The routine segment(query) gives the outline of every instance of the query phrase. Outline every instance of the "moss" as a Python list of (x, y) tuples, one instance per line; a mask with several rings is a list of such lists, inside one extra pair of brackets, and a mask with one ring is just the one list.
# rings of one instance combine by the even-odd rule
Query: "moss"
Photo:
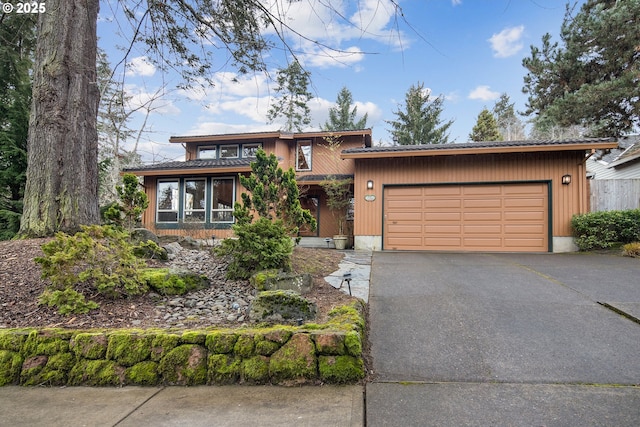
[(315, 304), (303, 297), (295, 291), (287, 290), (277, 290), (273, 291), (266, 291), (260, 292), (252, 302), (251, 306), (250, 317), (255, 320), (295, 320), (299, 319), (310, 320), (315, 318), (317, 310)]
[(58, 386), (67, 384), (68, 374), (74, 363), (74, 355), (71, 353), (61, 353), (53, 356), (34, 356), (26, 360), (23, 364), (20, 379), (21, 384), (26, 386), (35, 385), (41, 385)]
[(157, 362), (169, 352), (178, 346), (180, 342), (180, 336), (176, 334), (158, 333), (152, 339), (151, 343), (151, 347), (150, 360)]
[(206, 340), (207, 333), (202, 331), (184, 331), (181, 336), (181, 342), (185, 344), (195, 344), (204, 345)]
[(290, 340), (271, 356), (269, 368), (272, 378), (279, 382), (303, 378), (310, 379), (316, 377), (316, 363), (314, 347), (313, 343), (308, 335), (304, 334), (294, 334)]
[(213, 353), (220, 354), (227, 354), (233, 352), (235, 344), (239, 336), (232, 332), (222, 331), (214, 331), (214, 332), (207, 334), (205, 343), (208, 350)]
[(106, 335), (102, 333), (79, 333), (70, 340), (70, 347), (77, 357), (94, 360), (101, 359), (105, 357), (107, 350), (107, 345), (108, 343)]
[(362, 342), (361, 337), (359, 333), (355, 331), (351, 331), (346, 334), (345, 339), (345, 345), (348, 351), (348, 353), (359, 358), (362, 354)]
[(234, 353), (238, 356), (245, 357), (249, 357), (254, 355), (254, 348), (255, 348), (253, 335), (244, 334), (239, 336), (234, 347)]
[(316, 345), (316, 350), (319, 354), (330, 355), (341, 355), (345, 354), (345, 337), (344, 333), (336, 332), (333, 333), (329, 332), (324, 333), (318, 333), (311, 335)]
[(20, 352), (26, 340), (28, 335), (33, 330), (20, 330), (13, 329), (9, 330), (0, 330), (0, 350), (7, 350), (16, 352)]
[(357, 381), (364, 378), (364, 365), (362, 359), (351, 356), (319, 356), (319, 368), (320, 380), (331, 383), (349, 383)]
[(268, 269), (270, 270), (265, 270), (257, 272), (251, 276), (250, 280), (250, 284), (258, 291), (265, 291), (267, 288), (267, 283), (277, 278), (281, 270), (275, 269)]
[(131, 367), (126, 369), (125, 376), (127, 384), (131, 384), (145, 386), (158, 385), (160, 378), (158, 371), (158, 363), (151, 361), (145, 361), (136, 364)]
[(125, 383), (124, 373), (125, 369), (114, 362), (110, 360), (83, 360), (77, 362), (70, 372), (69, 375), (68, 385), (77, 386), (81, 385), (90, 386), (119, 386)]
[(279, 343), (272, 341), (266, 339), (264, 335), (256, 335), (254, 338), (255, 353), (259, 354), (257, 355), (269, 356), (279, 349), (281, 345)]
[(348, 305), (337, 307), (328, 313), (329, 320), (327, 323), (332, 326), (340, 325), (363, 332), (365, 327), (365, 322), (362, 313), (363, 307), (361, 301), (356, 301)]
[(191, 291), (202, 289), (210, 285), (207, 277), (188, 271), (178, 270), (173, 270), (166, 268), (150, 268), (142, 270), (141, 275), (144, 281), (153, 289), (160, 294), (165, 295), (181, 295)]
[(158, 368), (160, 374), (165, 382), (171, 385), (201, 385), (206, 383), (207, 377), (207, 370), (206, 349), (200, 346), (192, 344), (181, 345), (168, 352), (160, 361)]
[(22, 355), (26, 357), (38, 355), (52, 355), (63, 352), (69, 352), (69, 339), (63, 334), (59, 335), (56, 330), (42, 330), (40, 331), (31, 331), (28, 336), (22, 348)]
[(19, 381), (23, 360), (22, 356), (17, 352), (6, 350), (0, 350), (0, 386), (11, 384), (17, 384)]
[(255, 356), (251, 358), (243, 360), (241, 366), (241, 378), (246, 382), (257, 384), (263, 384), (268, 382), (269, 378), (269, 359), (264, 356)]
[(265, 331), (264, 335), (265, 339), (281, 344), (285, 343), (290, 339), (293, 334), (291, 330), (286, 327), (280, 326), (282, 327), (275, 328), (271, 330)]
[(236, 383), (240, 377), (241, 367), (241, 359), (225, 354), (215, 354), (208, 357), (208, 380), (210, 384), (221, 385)]
[(128, 367), (132, 366), (149, 358), (151, 353), (151, 348), (152, 336), (142, 336), (125, 332), (118, 332), (109, 335), (106, 356), (107, 360), (114, 360), (119, 364)]

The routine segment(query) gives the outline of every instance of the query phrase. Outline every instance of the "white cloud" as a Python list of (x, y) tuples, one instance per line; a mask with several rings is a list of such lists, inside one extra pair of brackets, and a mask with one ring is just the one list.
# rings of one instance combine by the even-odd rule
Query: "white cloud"
[(514, 55), (523, 48), (523, 44), (521, 41), (525, 26), (521, 25), (516, 27), (506, 28), (499, 33), (493, 34), (489, 41), (494, 52), (494, 57), (501, 58), (505, 58)]
[(452, 5), (455, 6), (460, 5), (462, 2), (462, 0), (451, 0)]
[(130, 59), (132, 60), (127, 64), (126, 76), (142, 76), (149, 77), (155, 75), (156, 67), (150, 62), (146, 56), (141, 56)]
[(500, 95), (500, 92), (491, 91), (489, 85), (480, 85), (471, 91), (468, 97), (469, 99), (476, 100), (488, 101), (497, 99)]
[(168, 98), (161, 88), (153, 92), (148, 90), (144, 87), (136, 85), (130, 84), (125, 86), (124, 89), (126, 96), (130, 98), (128, 102), (129, 109), (139, 109), (141, 113), (145, 114), (148, 111), (153, 114), (179, 115), (181, 111), (174, 103), (174, 101)]

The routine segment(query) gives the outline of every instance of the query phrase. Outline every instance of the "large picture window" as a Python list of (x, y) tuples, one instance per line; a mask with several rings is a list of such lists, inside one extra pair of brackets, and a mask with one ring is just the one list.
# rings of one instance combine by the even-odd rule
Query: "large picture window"
[(296, 170), (301, 171), (310, 171), (312, 168), (312, 145), (310, 140), (303, 140), (297, 141), (296, 158)]
[(167, 180), (165, 181), (159, 181), (157, 185), (157, 222), (178, 222), (179, 195), (179, 180)]
[(205, 146), (203, 147), (198, 147), (198, 151), (197, 158), (200, 159), (216, 159), (217, 157), (217, 147), (215, 146)]
[(239, 156), (239, 146), (237, 145), (223, 145), (221, 146), (220, 147), (220, 157), (221, 159), (228, 158), (238, 158)]
[(184, 222), (205, 222), (206, 204), (206, 179), (186, 179), (184, 187)]
[(235, 186), (233, 178), (212, 178), (212, 199), (211, 222), (214, 223), (230, 223), (234, 221), (233, 212), (233, 206), (235, 198)]

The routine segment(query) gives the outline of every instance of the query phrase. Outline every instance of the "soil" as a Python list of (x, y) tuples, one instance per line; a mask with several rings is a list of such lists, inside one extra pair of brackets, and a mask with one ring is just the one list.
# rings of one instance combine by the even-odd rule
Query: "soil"
[[(91, 295), (87, 298), (98, 302), (101, 307), (86, 314), (65, 316), (58, 314), (55, 309), (38, 304), (38, 298), (48, 284), (42, 279), (40, 266), (34, 262), (34, 258), (43, 255), (40, 247), (49, 239), (29, 239), (0, 242), (0, 328), (33, 327), (56, 327), (80, 329), (96, 328), (100, 329), (134, 327), (138, 328), (163, 327), (153, 321), (157, 311), (156, 302), (147, 295), (116, 300), (109, 299), (98, 295)], [(318, 305), (318, 322), (324, 321), (328, 312), (334, 307), (347, 304), (354, 299), (324, 281), (324, 277), (337, 270), (343, 254), (334, 250), (296, 247), (292, 258), (293, 270), (298, 273), (306, 272), (312, 274), (314, 285), (312, 292), (304, 296)], [(226, 323), (189, 324), (189, 328), (200, 327), (232, 326)]]

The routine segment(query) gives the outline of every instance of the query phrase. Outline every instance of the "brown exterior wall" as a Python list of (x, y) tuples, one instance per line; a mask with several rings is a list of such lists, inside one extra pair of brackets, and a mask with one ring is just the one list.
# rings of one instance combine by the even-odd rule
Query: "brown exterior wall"
[[(550, 180), (551, 184), (552, 236), (571, 236), (570, 220), (573, 215), (588, 212), (588, 185), (584, 166), (585, 158), (584, 151), (568, 151), (564, 152), (444, 156), (377, 159), (357, 159), (355, 167), (355, 226), (354, 235), (359, 236), (382, 236), (383, 185), (396, 184), (465, 183), (515, 182)], [(572, 176), (571, 185), (562, 185), (561, 179), (566, 173)], [(374, 181), (374, 190), (366, 190), (366, 183), (369, 179)], [(375, 195), (375, 201), (365, 201), (365, 195)]]

